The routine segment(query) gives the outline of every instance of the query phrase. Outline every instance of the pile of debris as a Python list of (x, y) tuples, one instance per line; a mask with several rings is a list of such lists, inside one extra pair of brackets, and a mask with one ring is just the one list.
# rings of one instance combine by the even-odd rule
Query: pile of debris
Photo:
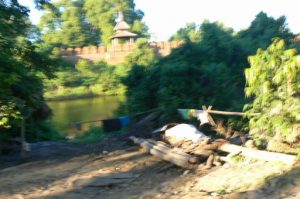
[[(249, 158), (266, 160), (267, 161), (281, 161), (288, 164), (292, 164), (296, 162), (297, 159), (296, 156), (264, 151), (244, 147), (232, 144), (225, 140), (219, 139), (217, 140), (207, 139), (200, 143), (194, 143), (189, 140), (184, 141), (172, 145), (162, 141), (156, 141), (152, 139), (147, 139), (139, 138), (132, 136), (130, 138), (134, 143), (138, 144), (142, 147), (148, 151), (153, 155), (170, 162), (180, 167), (186, 168), (190, 169), (198, 167), (197, 165), (205, 162), (205, 166), (203, 168), (207, 169), (212, 167), (213, 165), (218, 166), (222, 165), (222, 163), (227, 162), (231, 163), (231, 157), (238, 155), (241, 155)], [(225, 157), (224, 154), (228, 154)]]
[[(196, 129), (197, 128), (189, 124), (178, 124), (172, 123), (152, 132), (155, 134), (160, 133), (164, 134), (161, 141), (139, 138), (134, 136), (130, 136), (130, 140), (144, 148), (151, 154), (181, 167), (189, 169), (195, 168), (202, 169), (208, 169), (214, 166), (219, 166), (226, 162), (228, 163), (232, 163), (232, 157), (238, 155), (248, 158), (255, 159), (259, 159), (267, 161), (280, 161), (289, 164), (294, 164), (297, 160), (296, 156), (259, 150), (250, 146), (251, 144), (245, 145), (246, 147), (230, 143), (228, 140), (222, 139), (212, 139)], [(210, 106), (207, 110), (204, 106), (204, 110), (200, 115), (201, 124), (204, 121), (209, 123), (215, 127), (217, 126), (208, 112), (212, 110)], [(245, 144), (247, 138), (243, 137), (241, 144)], [(250, 139), (247, 143), (251, 143)]]

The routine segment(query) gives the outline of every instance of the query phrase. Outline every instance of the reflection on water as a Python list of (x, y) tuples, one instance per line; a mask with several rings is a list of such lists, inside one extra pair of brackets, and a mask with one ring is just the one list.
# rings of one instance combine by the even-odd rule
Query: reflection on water
[[(88, 98), (81, 99), (69, 100), (48, 102), (47, 104), (49, 105), (53, 112), (52, 121), (56, 128), (65, 133), (69, 135), (76, 133), (75, 128), (71, 126), (74, 122), (83, 121), (87, 121), (110, 118), (114, 116), (114, 113), (119, 106), (121, 102), (125, 101), (125, 97), (121, 96), (106, 96), (102, 97)], [(82, 126), (84, 131), (91, 125), (101, 125), (101, 121), (96, 123), (88, 123)]]

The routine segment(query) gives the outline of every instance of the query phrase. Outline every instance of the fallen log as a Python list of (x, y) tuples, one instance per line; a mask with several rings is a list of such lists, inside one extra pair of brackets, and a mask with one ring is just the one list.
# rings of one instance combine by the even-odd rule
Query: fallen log
[(293, 164), (297, 161), (297, 157), (293, 155), (290, 155), (279, 153), (264, 151), (253, 149), (243, 147), (227, 143), (224, 144), (218, 147), (218, 150), (225, 152), (237, 154), (239, 153), (244, 156), (249, 158), (258, 159), (269, 161), (279, 161), (283, 162), (287, 164)]
[(199, 162), (200, 160), (200, 158), (192, 155), (187, 154), (183, 149), (179, 148), (170, 148), (171, 146), (161, 141), (155, 141), (151, 139), (147, 139), (147, 141), (148, 141), (160, 149), (164, 151), (165, 150), (170, 150), (170, 152), (186, 157), (190, 163), (195, 164)]
[(171, 148), (164, 145), (158, 145), (154, 140), (148, 139), (137, 138), (133, 136), (131, 136), (130, 139), (144, 148), (149, 150), (150, 149), (155, 149), (161, 151), (165, 153), (170, 153), (170, 155), (175, 156), (176, 156), (176, 158), (184, 160), (189, 160), (187, 159), (191, 158), (191, 155), (184, 153), (178, 153)]
[(171, 146), (167, 144), (160, 141), (155, 141), (151, 139), (147, 139), (147, 141), (154, 145), (156, 145), (154, 146), (161, 150), (169, 150), (174, 153), (185, 157), (187, 158), (191, 158), (192, 156), (186, 153), (182, 150), (179, 150), (177, 147), (177, 150), (172, 148), (171, 147)]
[(133, 137), (135, 136), (132, 136), (128, 139), (131, 139), (134, 143), (138, 144), (149, 151), (149, 153), (162, 159), (172, 163), (180, 167), (187, 168), (192, 168), (193, 166), (189, 163), (190, 161), (189, 160), (193, 161), (191, 155), (187, 154), (184, 155), (176, 153), (177, 152), (172, 151), (172, 149), (165, 146), (164, 147), (158, 146), (144, 139)]
[(201, 143), (197, 145), (194, 142), (194, 144), (190, 141), (182, 141), (180, 145), (175, 145), (178, 147), (182, 148), (184, 153), (189, 153), (197, 155), (202, 155), (200, 156), (208, 157), (212, 154), (214, 150), (218, 149), (218, 147), (228, 141), (221, 139), (218, 140), (215, 140), (215, 141), (211, 143), (205, 142)]
[(168, 153), (166, 153), (162, 151), (152, 148), (150, 149), (149, 150), (150, 154), (151, 154), (160, 158), (167, 161), (172, 163), (180, 167), (187, 168), (192, 168), (192, 165), (189, 164), (189, 160), (183, 160), (176, 157), (172, 156), (172, 154)]
[[(181, 159), (188, 160), (191, 158), (192, 158), (192, 156), (186, 153), (179, 151), (173, 149), (164, 145), (158, 144), (153, 140), (146, 139), (148, 140), (142, 140), (143, 142), (142, 144), (144, 145), (148, 145), (148, 146), (158, 150), (162, 151), (166, 153), (170, 153), (172, 156), (176, 156)], [(141, 145), (141, 143), (139, 144)]]

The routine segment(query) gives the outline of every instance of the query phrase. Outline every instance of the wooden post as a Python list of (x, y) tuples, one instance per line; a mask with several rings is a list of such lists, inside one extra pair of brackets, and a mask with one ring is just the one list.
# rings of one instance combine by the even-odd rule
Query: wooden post
[(211, 112), (212, 107), (211, 104), (208, 108), (207, 110), (206, 106), (202, 106), (203, 110), (203, 111), (207, 113), (207, 117), (209, 122), (212, 126), (216, 126), (216, 124), (212, 117), (211, 118), (210, 114), (208, 114), (210, 110)]
[(2, 158), (2, 150), (3, 146), (2, 148), (3, 143), (2, 145), (2, 139), (0, 137), (0, 162)]
[(25, 117), (23, 117), (21, 121), (21, 157), (22, 159), (26, 158), (26, 132), (25, 121)]

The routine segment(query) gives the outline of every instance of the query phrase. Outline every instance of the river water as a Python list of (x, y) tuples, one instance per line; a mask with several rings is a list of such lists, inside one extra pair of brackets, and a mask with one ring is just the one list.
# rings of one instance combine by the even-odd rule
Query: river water
[[(116, 111), (120, 105), (126, 98), (123, 96), (104, 96), (100, 97), (88, 98), (69, 100), (53, 101), (47, 103), (52, 110), (53, 114), (51, 120), (55, 127), (62, 132), (67, 135), (73, 135), (80, 133), (74, 127), (74, 123), (81, 121), (89, 121), (105, 119), (111, 118), (116, 116)], [(82, 126), (81, 132), (88, 129), (92, 125), (97, 126), (101, 125), (101, 122), (95, 122), (93, 123), (87, 123)]]

